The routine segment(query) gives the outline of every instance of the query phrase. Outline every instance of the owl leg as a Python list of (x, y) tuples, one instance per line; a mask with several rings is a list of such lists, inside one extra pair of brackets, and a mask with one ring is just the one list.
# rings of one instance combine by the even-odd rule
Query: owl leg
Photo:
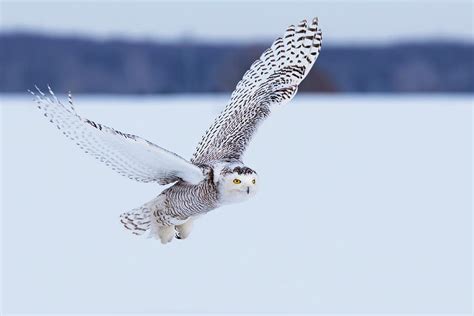
[(162, 244), (165, 244), (172, 241), (175, 235), (175, 226), (171, 225), (173, 226), (160, 226), (158, 229), (158, 235), (160, 239)]
[(176, 238), (179, 239), (184, 239), (188, 237), (192, 229), (194, 220), (193, 218), (190, 218), (183, 224), (175, 226), (176, 232)]

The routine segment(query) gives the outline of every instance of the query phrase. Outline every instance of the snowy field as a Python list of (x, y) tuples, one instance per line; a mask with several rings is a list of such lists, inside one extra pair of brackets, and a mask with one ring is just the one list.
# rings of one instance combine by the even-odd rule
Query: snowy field
[[(245, 162), (260, 174), (260, 191), (253, 200), (216, 210), (199, 219), (190, 238), (163, 246), (159, 241), (133, 236), (118, 223), (119, 214), (142, 204), (158, 194), (161, 186), (133, 182), (118, 175), (82, 152), (43, 118), (26, 95), (2, 97), (2, 262), (3, 308), (5, 312), (39, 313), (226, 312), (412, 313), (470, 313), (472, 296), (472, 183), (472, 96), (352, 96), (342, 97), (298, 95), (294, 101), (278, 111), (263, 124), (245, 156)], [(139, 135), (185, 157), (190, 157), (202, 134), (225, 104), (227, 96), (147, 97), (107, 97), (75, 96), (76, 108), (84, 116), (126, 132)]]

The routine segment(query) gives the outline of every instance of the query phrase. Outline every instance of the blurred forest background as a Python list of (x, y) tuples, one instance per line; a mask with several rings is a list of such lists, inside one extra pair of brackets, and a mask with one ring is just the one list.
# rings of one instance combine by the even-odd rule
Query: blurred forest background
[[(90, 93), (112, 93), (135, 94), (228, 92), (233, 90), (236, 84), (251, 64), (272, 43), (234, 44), (185, 41), (170, 43), (161, 43), (157, 41), (119, 40), (114, 39), (100, 40), (86, 37), (54, 36), (29, 33), (2, 33), (0, 37), (0, 92), (22, 92), (36, 84), (40, 86), (51, 84), (58, 91), (68, 91)], [(474, 45), (469, 42), (411, 42), (360, 46), (324, 46), (315, 68), (301, 86), (299, 91), (346, 92), (375, 92), (474, 92)]]

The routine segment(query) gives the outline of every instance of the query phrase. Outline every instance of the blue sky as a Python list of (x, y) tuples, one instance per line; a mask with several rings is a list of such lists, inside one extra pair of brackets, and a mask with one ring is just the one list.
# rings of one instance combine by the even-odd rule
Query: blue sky
[(326, 44), (367, 43), (391, 42), (401, 40), (427, 40), (450, 39), (472, 41), (473, 35), (473, 1), (428, 1), (424, 0), (404, 1), (365, 0), (325, 1), (229, 1), (225, 2), (209, 1), (104, 1), (5, 1), (1, 0), (1, 27), (3, 31), (24, 30), (48, 33), (85, 35), (97, 37), (126, 37), (131, 38), (173, 40), (185, 38), (190, 39), (212, 41), (252, 41), (276, 38), (286, 26), (302, 19), (319, 15), (325, 38)]

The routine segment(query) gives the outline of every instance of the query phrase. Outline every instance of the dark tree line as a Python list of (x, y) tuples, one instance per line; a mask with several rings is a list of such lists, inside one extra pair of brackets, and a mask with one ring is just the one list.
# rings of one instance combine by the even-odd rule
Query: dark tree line
[[(269, 44), (216, 44), (194, 43), (162, 43), (139, 41), (111, 40), (101, 41), (83, 38), (65, 37), (60, 38), (31, 34), (0, 34), (0, 92), (22, 92), (36, 84), (40, 86), (50, 84), (58, 91), (67, 91), (93, 93), (127, 93), (131, 94), (221, 92), (230, 92), (251, 64)], [(324, 47), (315, 68), (301, 86), (299, 91), (349, 92), (474, 92), (474, 43), (403, 43), (386, 46), (354, 47)]]

